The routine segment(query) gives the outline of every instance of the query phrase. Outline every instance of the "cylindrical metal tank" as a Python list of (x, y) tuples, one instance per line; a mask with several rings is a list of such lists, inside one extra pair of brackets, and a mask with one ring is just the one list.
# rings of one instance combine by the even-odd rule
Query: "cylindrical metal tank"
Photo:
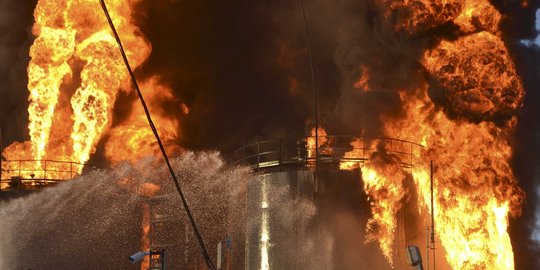
[(246, 263), (247, 269), (298, 269), (295, 253), (299, 248), (302, 235), (298, 231), (310, 223), (314, 213), (306, 213), (301, 211), (305, 208), (297, 207), (314, 193), (314, 183), (313, 170), (291, 170), (257, 174), (248, 182), (247, 215)]
[[(400, 157), (404, 168), (412, 167), (414, 144), (404, 141), (385, 138), (373, 138), (337, 136), (324, 136), (317, 152), (310, 140), (315, 141), (313, 137), (290, 138), (264, 141), (244, 146), (238, 150), (238, 163), (250, 166), (255, 172), (247, 182), (245, 260), (245, 270), (286, 269), (356, 269), (360, 265), (373, 269), (381, 269), (388, 264), (375, 243), (365, 245), (365, 228), (368, 219), (371, 215), (369, 201), (362, 187), (360, 166), (376, 152), (374, 145), (378, 145), (388, 153)], [(351, 165), (355, 169), (339, 169), (344, 163)]]

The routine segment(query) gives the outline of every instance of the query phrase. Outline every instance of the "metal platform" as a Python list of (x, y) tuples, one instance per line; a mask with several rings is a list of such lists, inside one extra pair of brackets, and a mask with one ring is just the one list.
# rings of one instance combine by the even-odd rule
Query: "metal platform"
[[(371, 137), (339, 135), (333, 135), (329, 136), (318, 136), (319, 143), (318, 154), (318, 163), (330, 163), (349, 162), (361, 164), (370, 159), (374, 152), (381, 151), (397, 156), (401, 162), (403, 167), (411, 168), (419, 159), (423, 146), (417, 143), (398, 139), (379, 137)], [(254, 169), (261, 169), (294, 164), (311, 166), (316, 162), (315, 156), (314, 136), (307, 136), (305, 137), (294, 137), (271, 140), (265, 140), (246, 145), (236, 150), (235, 153), (236, 164), (241, 164), (246, 165)]]

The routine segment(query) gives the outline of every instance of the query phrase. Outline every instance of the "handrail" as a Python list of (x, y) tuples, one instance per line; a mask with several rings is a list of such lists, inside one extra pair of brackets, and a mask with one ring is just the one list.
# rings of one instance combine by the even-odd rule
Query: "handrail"
[(44, 185), (72, 179), (81, 174), (85, 166), (90, 166), (87, 164), (73, 161), (44, 159), (43, 160), (27, 159), (22, 159), (18, 160), (3, 160), (0, 177), (0, 186), (2, 189), (6, 185), (24, 184), (37, 185)]
[[(378, 151), (379, 147), (383, 147), (385, 152), (391, 154), (398, 156), (403, 167), (411, 168), (420, 156), (419, 150), (425, 148), (420, 144), (406, 140), (383, 137), (372, 137), (340, 135), (331, 135), (327, 136), (318, 136), (319, 140), (325, 141), (319, 145), (319, 158), (321, 162), (353, 162), (362, 163), (368, 160), (374, 152)], [(301, 137), (285, 137), (280, 139), (270, 140), (265, 140), (248, 144), (239, 148), (234, 152), (236, 156), (235, 164), (244, 164), (254, 169), (258, 169), (278, 166), (288, 164), (299, 164), (312, 165), (315, 161), (315, 148), (308, 145), (308, 142), (314, 142), (315, 136), (303, 136)], [(352, 145), (355, 140), (357, 145)]]

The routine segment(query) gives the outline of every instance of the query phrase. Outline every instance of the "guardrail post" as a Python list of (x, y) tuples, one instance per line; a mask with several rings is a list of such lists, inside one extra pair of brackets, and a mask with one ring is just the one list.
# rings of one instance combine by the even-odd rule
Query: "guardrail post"
[(363, 150), (362, 148), (363, 152), (362, 150), (363, 154), (362, 159), (364, 159), (365, 161), (366, 157), (365, 154), (367, 146), (366, 148), (366, 138), (367, 137), (363, 136)]
[(74, 178), (73, 177), (73, 162), (70, 161), (70, 179)]
[(410, 144), (410, 157), (411, 161), (410, 165), (411, 163), (411, 169), (413, 166), (413, 145), (412, 143), (408, 143)]
[(257, 168), (259, 168), (260, 164), (260, 143), (257, 143)]
[(279, 159), (278, 164), (281, 165), (282, 163), (282, 152), (283, 150), (282, 139), (279, 139)]

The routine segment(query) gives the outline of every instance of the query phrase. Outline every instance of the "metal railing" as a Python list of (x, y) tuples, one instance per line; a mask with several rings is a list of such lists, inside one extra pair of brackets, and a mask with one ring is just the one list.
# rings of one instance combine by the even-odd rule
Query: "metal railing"
[(46, 160), (3, 160), (0, 177), (0, 187), (4, 188), (17, 186), (26, 186), (30, 185), (34, 186), (45, 185), (71, 179), (79, 175), (87, 164), (70, 161)]
[[(423, 146), (417, 143), (398, 139), (379, 137), (372, 137), (337, 135), (330, 136), (319, 136), (319, 155), (318, 162), (322, 163), (326, 162), (353, 163), (361, 164), (370, 159), (373, 153), (378, 152), (382, 152), (396, 156), (404, 167), (411, 168), (420, 157)], [(315, 136), (307, 136), (305, 137), (295, 137), (261, 141), (246, 145), (240, 148), (235, 151), (236, 164), (242, 164), (247, 165), (254, 169), (265, 168), (290, 164), (304, 164), (311, 165), (315, 163)]]

